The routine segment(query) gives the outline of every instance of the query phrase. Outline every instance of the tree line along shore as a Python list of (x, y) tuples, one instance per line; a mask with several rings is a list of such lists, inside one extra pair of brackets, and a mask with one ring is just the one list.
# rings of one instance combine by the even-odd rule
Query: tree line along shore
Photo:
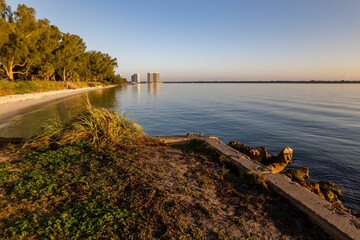
[[(37, 19), (35, 9), (20, 3), (14, 12), (8, 4), (4, 0), (0, 0), (0, 93), (6, 90), (10, 94), (27, 92), (32, 91), (54, 90), (61, 89), (65, 87), (74, 88), (78, 86), (91, 86), (99, 83), (106, 84), (120, 84), (127, 81), (119, 75), (115, 74), (115, 68), (118, 66), (117, 59), (112, 57), (108, 54), (93, 50), (86, 51), (86, 44), (82, 38), (74, 34), (66, 33), (61, 32), (58, 27), (51, 24), (49, 20), (45, 19)], [(35, 80), (38, 81), (35, 83), (29, 83)], [(56, 82), (61, 81), (63, 86)]]

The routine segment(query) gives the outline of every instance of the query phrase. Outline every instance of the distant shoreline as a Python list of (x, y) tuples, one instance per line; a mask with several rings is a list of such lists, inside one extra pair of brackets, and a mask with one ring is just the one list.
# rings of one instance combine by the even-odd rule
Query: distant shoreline
[[(243, 83), (250, 84), (300, 84), (360, 84), (360, 80), (353, 80), (355, 81), (347, 80), (319, 80), (301, 81), (297, 81), (283, 80), (285, 81), (279, 80), (272, 80), (268, 81), (164, 81), (160, 83), (164, 83), (169, 84), (190, 83), (204, 83), (219, 84), (228, 83), (245, 84)], [(143, 82), (141, 83), (145, 83), (147, 82)]]

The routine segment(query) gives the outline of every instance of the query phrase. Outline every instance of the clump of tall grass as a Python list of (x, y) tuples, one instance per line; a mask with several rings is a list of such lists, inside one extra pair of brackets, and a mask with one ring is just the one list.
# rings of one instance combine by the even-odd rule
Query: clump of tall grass
[(72, 118), (67, 122), (63, 123), (58, 120), (53, 121), (53, 123), (45, 125), (42, 133), (27, 142), (25, 146), (33, 148), (52, 147), (75, 144), (82, 142), (85, 142), (96, 148), (102, 148), (107, 147), (132, 145), (143, 136), (143, 132), (141, 126), (132, 121), (128, 120), (126, 117), (102, 108), (95, 108), (87, 101), (84, 111)]

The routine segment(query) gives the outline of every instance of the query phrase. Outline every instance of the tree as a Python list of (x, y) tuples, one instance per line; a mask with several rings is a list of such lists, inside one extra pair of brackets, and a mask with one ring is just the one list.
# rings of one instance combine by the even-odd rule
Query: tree
[(0, 0), (0, 9), (1, 19), (6, 20), (4, 21), (12, 22), (13, 14), (11, 10), (11, 7), (6, 4), (5, 0)]
[[(9, 36), (12, 31), (13, 33), (13, 26), (9, 23), (9, 19), (13, 18), (12, 17), (10, 5), (9, 7), (4, 0), (0, 0), (0, 50), (1, 50), (3, 45), (9, 41)], [(5, 72), (3, 69), (1, 59), (0, 62), (0, 79), (4, 77), (6, 77)]]
[(101, 81), (106, 80), (115, 75), (115, 71), (114, 70), (116, 66), (117, 68), (117, 59), (115, 58), (111, 58), (110, 54), (105, 54), (98, 51), (89, 51), (91, 52), (87, 52), (88, 66), (90, 70), (91, 77), (95, 80)]
[(54, 51), (56, 61), (55, 65), (63, 81), (67, 81), (67, 75), (71, 76), (72, 72), (79, 67), (80, 62), (81, 58), (85, 52), (86, 46), (83, 40), (79, 36), (70, 34), (66, 33), (68, 34), (63, 34), (61, 40), (59, 48)]
[(6, 2), (4, 0), (0, 0), (0, 10), (2, 14), (3, 11), (7, 6)]
[(26, 74), (25, 66), (29, 61), (31, 56), (31, 52), (34, 51), (34, 46), (38, 37), (36, 33), (37, 31), (37, 23), (35, 17), (35, 10), (24, 5), (19, 5), (16, 12), (14, 14), (13, 22), (5, 21), (3, 17), (1, 23), (4, 28), (6, 33), (1, 37), (2, 41), (0, 43), (0, 63), (1, 71), (6, 74), (6, 75), (10, 81), (14, 81), (14, 74)]
[(0, 19), (0, 49), (1, 49), (3, 45), (9, 41), (9, 36), (14, 30), (13, 25), (6, 21), (5, 19), (1, 18)]
[(33, 53), (32, 60), (32, 67), (30, 72), (33, 78), (40, 78), (45, 80), (49, 80), (54, 79), (55, 74), (56, 70), (56, 63), (55, 56), (54, 52), (59, 48), (60, 44), (61, 37), (61, 33), (57, 27), (50, 24), (49, 20), (43, 19), (45, 20), (38, 20), (38, 24), (40, 31), (40, 35), (35, 47), (37, 51)]
[(117, 59), (98, 51), (85, 52), (86, 48), (85, 42), (79, 36), (67, 33), (63, 33), (55, 26), (51, 25), (47, 19), (43, 19), (37, 20), (35, 10), (24, 5), (18, 5), (16, 12), (12, 12), (10, 7), (6, 4), (5, 0), (0, 0), (0, 77), (6, 77), (11, 81), (19, 80), (38, 79), (51, 80), (58, 76), (64, 81), (82, 79), (88, 81), (122, 81), (122, 79), (115, 75), (115, 69), (117, 66)]

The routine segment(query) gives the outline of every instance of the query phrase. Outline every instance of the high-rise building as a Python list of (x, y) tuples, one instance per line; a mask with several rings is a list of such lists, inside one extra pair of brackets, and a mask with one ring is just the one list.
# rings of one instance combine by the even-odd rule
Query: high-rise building
[(160, 73), (147, 73), (147, 82), (150, 83), (155, 83), (160, 82)]
[(132, 75), (131, 78), (132, 83), (140, 83), (140, 74), (136, 73)]

